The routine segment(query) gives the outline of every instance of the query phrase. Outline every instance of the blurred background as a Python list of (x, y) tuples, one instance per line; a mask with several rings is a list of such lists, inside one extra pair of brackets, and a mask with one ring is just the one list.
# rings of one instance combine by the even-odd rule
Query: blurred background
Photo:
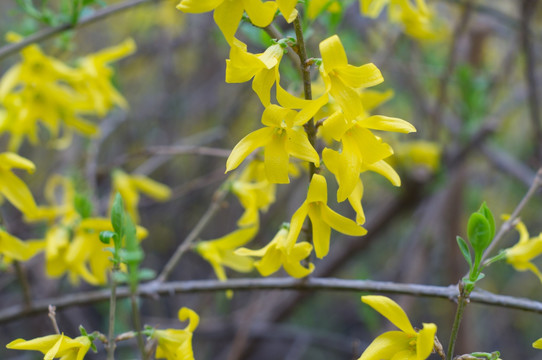
[[(418, 128), (417, 134), (381, 135), (397, 153), (391, 161), (402, 177), (402, 187), (396, 188), (376, 173), (363, 174), (367, 236), (353, 239), (333, 231), (329, 256), (316, 262), (315, 276), (374, 280), (447, 286), (456, 283), (469, 270), (456, 245), (456, 235), (466, 236), (467, 217), (485, 200), (501, 225), (500, 214), (511, 213), (526, 192), (542, 159), (541, 116), (542, 6), (538, 0), (479, 0), (469, 5), (453, 0), (427, 1), (439, 24), (439, 38), (428, 42), (411, 38), (384, 16), (374, 20), (360, 15), (358, 2), (343, 1), (341, 13), (326, 13), (306, 26), (309, 57), (319, 57), (318, 43), (332, 34), (339, 33), (351, 65), (375, 62), (386, 80), (375, 90), (393, 89), (394, 96), (372, 113), (403, 118)], [(81, 57), (133, 37), (137, 45), (137, 53), (115, 63), (115, 84), (130, 104), (128, 112), (118, 109), (99, 121), (102, 136), (91, 140), (76, 136), (68, 150), (57, 150), (24, 143), (19, 153), (36, 163), (38, 170), (33, 175), (18, 173), (29, 185), (38, 203), (44, 203), (44, 184), (49, 176), (56, 173), (95, 182), (96, 215), (107, 216), (112, 170), (144, 174), (173, 188), (173, 197), (163, 204), (144, 197), (140, 203), (141, 225), (148, 229), (149, 237), (141, 243), (145, 251), (144, 267), (159, 271), (208, 208), (214, 193), (226, 179), (225, 163), (228, 152), (247, 133), (261, 127), (260, 119), (263, 108), (249, 84), (225, 84), (225, 63), (230, 51), (210, 14), (183, 14), (175, 8), (177, 1), (167, 0), (150, 2), (39, 44), (46, 53), (71, 64)], [(142, 300), (143, 323), (161, 328), (180, 328), (176, 313), (183, 305), (196, 311), (202, 318), (193, 338), (195, 359), (288, 359), (355, 359), (376, 336), (394, 326), (359, 300), (362, 293), (266, 291), (237, 291), (230, 301), (223, 292), (174, 295)], [(500, 351), (502, 359), (542, 359), (542, 352), (531, 347), (532, 342), (542, 336), (541, 315), (471, 303), (467, 308), (455, 352)], [(248, 248), (257, 249), (267, 243), (304, 200), (307, 183), (307, 174), (278, 187), (277, 200), (261, 218), (260, 232)], [(490, 292), (542, 300), (542, 284), (531, 272), (518, 272), (504, 262), (490, 266), (480, 287)], [(437, 337), (446, 345), (455, 312), (454, 302), (394, 295), (417, 328), (430, 321), (438, 325)], [(18, 337), (28, 339), (53, 333), (46, 313), (0, 323), (0, 359), (41, 359), (38, 353), (9, 351), (3, 346)], [(33, 299), (45, 299), (95, 289), (88, 284), (72, 285), (67, 278), (53, 279), (45, 277), (43, 254), (23, 264)], [(107, 332), (108, 303), (104, 302), (59, 310), (56, 318), (65, 335), (76, 337), (80, 323), (89, 331)], [(235, 230), (243, 209), (231, 193), (199, 238), (203, 240), (215, 239)], [(45, 27), (23, 13), (15, 0), (0, 1), (0, 34), (14, 31), (26, 35)], [(186, 253), (170, 280), (215, 279), (211, 266), (194, 252)], [(44, 226), (25, 224), (19, 211), (5, 201), (1, 213), (12, 234), (24, 240), (44, 237)], [(5, 267), (0, 275), (0, 308), (22, 302), (21, 288), (14, 267)], [(539, 193), (520, 215), (533, 238), (542, 231), (542, 203)], [(244, 23), (237, 34), (254, 53), (263, 51), (271, 39), (261, 30)], [(294, 93), (301, 90), (301, 79), (286, 56), (281, 64), (282, 84)], [(128, 299), (119, 301), (117, 332), (128, 331), (131, 317)], [(328, 181), (331, 208), (353, 219), (354, 214), (348, 205), (334, 201), (335, 181)], [(119, 343), (117, 359), (137, 359), (135, 340)], [(0, 76), (20, 59), (17, 54), (0, 60)], [(505, 248), (517, 243), (518, 232), (510, 231), (502, 243)], [(279, 18), (276, 24), (285, 36), (293, 36), (292, 27)], [(98, 354), (89, 353), (85, 359), (105, 359), (103, 346), (97, 342)], [(213, 156), (197, 153), (200, 147), (223, 149)], [(190, 153), (174, 150), (184, 145), (197, 149)], [(0, 142), (3, 152), (9, 135), (3, 133)], [(156, 147), (171, 147), (171, 154), (160, 153)], [(230, 278), (247, 276), (227, 270)], [(106, 7), (121, 1), (104, 1)]]

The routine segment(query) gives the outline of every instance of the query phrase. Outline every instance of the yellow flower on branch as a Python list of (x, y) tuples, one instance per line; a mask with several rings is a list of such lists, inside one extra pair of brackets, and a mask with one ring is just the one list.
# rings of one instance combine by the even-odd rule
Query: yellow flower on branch
[(32, 194), (25, 183), (10, 171), (14, 168), (23, 169), (30, 173), (35, 172), (35, 165), (29, 160), (11, 152), (0, 153), (0, 200), (4, 197), (18, 209), (26, 215), (30, 216), (36, 213), (37, 207)]
[(253, 263), (262, 276), (268, 276), (279, 270), (282, 266), (289, 275), (296, 278), (301, 278), (306, 276), (314, 270), (314, 266), (311, 262), (308, 268), (303, 267), (300, 262), (308, 257), (312, 250), (312, 244), (305, 242), (295, 243), (296, 238), (288, 239), (289, 225), (287, 224), (282, 226), (270, 243), (263, 248), (258, 250), (252, 250), (245, 248), (241, 248), (235, 251), (235, 255), (243, 256), (258, 257), (262, 259)]
[(72, 339), (62, 334), (58, 335), (51, 335), (37, 338), (30, 340), (18, 339), (13, 341), (6, 345), (7, 349), (22, 350), (30, 350), (39, 351), (45, 354), (44, 359), (49, 360), (59, 358), (62, 360), (83, 360), (91, 345), (91, 341), (88, 336), (80, 336)]
[(331, 228), (342, 233), (353, 236), (360, 236), (368, 233), (365, 229), (359, 226), (353, 221), (341, 215), (330, 209), (327, 205), (327, 181), (322, 175), (314, 174), (310, 183), (306, 200), (293, 215), (290, 224), (290, 231), (288, 235), (287, 243), (294, 243), (298, 237), (307, 216), (308, 215), (311, 221), (314, 247), (317, 258), (322, 258), (328, 254), (330, 242)]
[(265, 172), (265, 164), (261, 161), (257, 160), (253, 160), (242, 172), (239, 178), (234, 180), (231, 187), (231, 191), (236, 195), (245, 211), (237, 223), (238, 226), (243, 227), (251, 226), (259, 224), (259, 210), (266, 211), (270, 204), (275, 203), (276, 184), (270, 183), (267, 179)]
[[(539, 269), (532, 261), (542, 253), (542, 232), (536, 237), (530, 238), (529, 234), (525, 225), (523, 222), (519, 222), (516, 226), (516, 230), (520, 233), (520, 238), (517, 244), (512, 247), (505, 250), (507, 263), (511, 265), (518, 271), (525, 271), (529, 270), (535, 274), (542, 283), (542, 274)], [(503, 218), (507, 219), (509, 217), (504, 215)]]
[(21, 261), (25, 261), (31, 258), (45, 247), (45, 241), (23, 241), (12, 235), (0, 228), (0, 254), (2, 257), (2, 262), (9, 263), (14, 260)]
[(322, 58), (322, 63), (320, 67), (320, 73), (324, 81), (326, 87), (326, 91), (335, 99), (342, 109), (347, 119), (352, 120), (363, 113), (363, 109), (358, 90), (360, 88), (365, 88), (379, 84), (384, 80), (380, 71), (374, 64), (370, 63), (357, 67), (349, 64), (346, 53), (340, 39), (336, 34), (319, 43), (320, 51)]
[(264, 53), (258, 54), (249, 53), (245, 44), (236, 40), (230, 50), (230, 59), (226, 60), (226, 83), (240, 83), (248, 81), (253, 78), (252, 87), (265, 107), (270, 105), (270, 92), (271, 88), (278, 78), (278, 67), (284, 53), (282, 46), (278, 44), (273, 45), (266, 49)]
[(406, 314), (403, 310), (397, 303), (385, 296), (362, 296), (361, 300), (385, 317), (402, 331), (389, 331), (384, 333), (379, 336), (366, 348), (364, 352), (358, 360), (384, 360), (401, 359), (424, 360), (428, 358), (433, 350), (434, 346), (434, 341), (437, 328), (435, 324), (429, 323), (423, 323), (423, 329), (416, 331), (411, 324)]
[(178, 311), (178, 317), (181, 322), (188, 320), (189, 324), (183, 329), (154, 330), (152, 337), (158, 341), (158, 344), (155, 355), (156, 359), (177, 360), (194, 360), (192, 345), (192, 336), (199, 323), (199, 318), (198, 314), (189, 308), (183, 307)]
[(265, 172), (270, 183), (289, 183), (288, 171), (290, 155), (300, 159), (314, 163), (318, 167), (320, 162), (319, 155), (310, 143), (302, 126), (310, 119), (320, 107), (314, 106), (308, 111), (297, 112), (273, 104), (266, 108), (262, 116), (262, 122), (266, 127), (255, 131), (247, 135), (235, 146), (227, 160), (226, 167), (226, 172), (233, 170), (251, 153), (259, 147), (264, 147), (264, 154)]
[(113, 202), (114, 194), (118, 191), (123, 198), (126, 210), (134, 222), (138, 224), (140, 219), (137, 207), (139, 202), (139, 194), (142, 193), (158, 201), (167, 201), (171, 196), (171, 189), (167, 186), (153, 180), (143, 175), (129, 175), (118, 169), (113, 172), (113, 184), (112, 188), (111, 205)]
[(211, 264), (218, 279), (224, 281), (227, 279), (224, 267), (228, 267), (239, 272), (250, 272), (253, 268), (253, 260), (235, 254), (235, 250), (249, 242), (254, 238), (258, 230), (258, 226), (250, 226), (252, 227), (242, 228), (217, 239), (199, 242), (195, 247), (195, 251)]
[(245, 10), (253, 25), (260, 27), (266, 27), (272, 22), (278, 6), (276, 2), (272, 1), (262, 2), (262, 0), (183, 0), (177, 5), (177, 9), (187, 13), (202, 13), (214, 10), (213, 16), (216, 23), (222, 32), (227, 42), (232, 45), (234, 41), (234, 37)]

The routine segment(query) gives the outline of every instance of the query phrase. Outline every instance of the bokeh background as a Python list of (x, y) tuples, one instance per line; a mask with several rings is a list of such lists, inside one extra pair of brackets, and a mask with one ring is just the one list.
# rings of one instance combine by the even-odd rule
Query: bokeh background
[[(466, 219), (485, 200), (496, 216), (512, 212), (527, 190), (542, 159), (540, 135), (532, 118), (535, 110), (540, 130), (542, 39), (542, 5), (536, 0), (479, 0), (468, 11), (460, 0), (427, 1), (436, 13), (442, 27), (441, 40), (423, 43), (405, 35), (397, 25), (390, 24), (384, 16), (374, 20), (360, 15), (358, 2), (344, 1), (342, 15), (326, 14), (310, 25), (307, 35), (309, 57), (318, 57), (318, 42), (335, 33), (340, 35), (352, 65), (374, 62), (381, 70), (386, 81), (375, 89), (394, 91), (394, 97), (375, 112), (408, 120), (418, 128), (416, 135), (382, 135), (398, 152), (392, 161), (400, 173), (404, 186), (395, 188), (377, 174), (363, 174), (368, 236), (352, 238), (333, 232), (330, 256), (316, 263), (316, 276), (442, 285), (456, 284), (468, 269), (456, 245), (455, 235), (466, 235)], [(99, 121), (103, 136), (90, 140), (76, 137), (67, 151), (47, 148), (47, 133), (43, 133), (43, 147), (24, 144), (19, 153), (35, 162), (39, 170), (34, 175), (21, 174), (41, 204), (45, 180), (54, 172), (96, 182), (97, 212), (106, 216), (113, 169), (145, 174), (172, 187), (174, 197), (162, 204), (143, 197), (140, 208), (141, 222), (150, 232), (142, 244), (146, 255), (143, 266), (159, 271), (211, 203), (213, 194), (225, 180), (225, 155), (247, 133), (260, 127), (262, 107), (249, 84), (225, 84), (225, 61), (230, 50), (209, 14), (187, 15), (175, 9), (176, 1), (166, 0), (144, 4), (41, 44), (45, 52), (72, 64), (77, 58), (133, 37), (138, 48), (135, 54), (115, 64), (115, 84), (131, 105), (128, 111), (117, 110)], [(393, 325), (360, 302), (360, 293), (264, 291), (237, 291), (231, 301), (221, 292), (175, 295), (142, 300), (143, 323), (162, 328), (179, 327), (176, 312), (182, 306), (192, 307), (202, 318), (194, 337), (195, 359), (322, 360), (357, 358), (372, 339)], [(466, 311), (456, 349), (457, 353), (500, 350), (503, 359), (542, 359), (542, 353), (530, 346), (542, 334), (541, 315), (471, 303)], [(258, 248), (267, 243), (303, 200), (307, 185), (306, 174), (286, 185), (278, 186), (277, 202), (261, 217), (261, 229), (250, 248)], [(519, 273), (503, 262), (490, 267), (479, 287), (497, 293), (542, 300), (542, 284), (531, 272)], [(394, 296), (418, 328), (424, 321), (438, 324), (438, 336), (446, 345), (456, 307), (453, 301)], [(9, 351), (3, 346), (19, 336), (28, 339), (53, 333), (46, 313), (0, 323), (0, 359), (41, 359), (38, 353)], [(72, 286), (67, 278), (51, 279), (44, 275), (44, 260), (42, 254), (23, 265), (34, 300), (91, 290), (89, 285)], [(78, 336), (78, 326), (107, 333), (107, 302), (58, 310), (58, 323), (67, 336)], [(214, 239), (233, 231), (243, 210), (231, 193), (201, 236), (202, 240)], [(26, 35), (43, 27), (20, 11), (15, 0), (0, 1), (0, 35), (12, 30)], [(172, 280), (214, 279), (211, 266), (193, 252), (186, 254), (172, 275)], [(12, 233), (23, 239), (41, 238), (45, 228), (24, 223), (21, 214), (6, 202), (1, 212)], [(23, 301), (15, 270), (9, 266), (0, 273), (0, 308)], [(521, 215), (532, 237), (542, 232), (542, 202), (539, 193)], [(442, 151), (436, 168), (410, 154), (412, 141), (430, 141)], [(254, 49), (263, 50), (270, 40), (264, 32), (243, 23), (238, 35)], [(222, 157), (192, 153), (157, 154), (157, 147), (181, 146), (223, 148)], [(301, 80), (286, 57), (280, 67), (290, 91), (300, 91)], [(129, 301), (120, 300), (117, 332), (128, 331), (131, 320)], [(119, 344), (118, 359), (137, 359), (135, 340)], [(334, 181), (330, 181), (330, 207), (352, 217), (350, 207), (334, 202)], [(18, 54), (0, 60), (0, 75), (18, 60)], [(511, 230), (502, 245), (516, 244), (518, 233)], [(291, 27), (279, 20), (277, 24), (285, 35), (294, 35)], [(105, 359), (101, 343), (98, 354), (89, 353), (85, 359)], [(538, 86), (534, 99), (528, 83)], [(3, 150), (8, 136), (3, 133), (0, 143)], [(245, 276), (228, 271), (230, 278)]]

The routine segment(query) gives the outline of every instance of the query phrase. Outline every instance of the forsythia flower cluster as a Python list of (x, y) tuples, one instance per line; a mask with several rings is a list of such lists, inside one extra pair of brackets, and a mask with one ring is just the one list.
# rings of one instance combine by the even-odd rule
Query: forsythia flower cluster
[[(115, 106), (127, 108), (126, 100), (115, 88), (112, 84), (113, 71), (109, 64), (135, 52), (135, 43), (130, 38), (119, 45), (105, 49), (80, 59), (76, 66), (72, 67), (52, 57), (45, 55), (37, 45), (30, 45), (21, 50), (22, 60), (9, 69), (0, 80), (0, 133), (10, 132), (9, 150), (17, 151), (25, 137), (35, 146), (38, 142), (38, 132), (40, 124), (48, 130), (53, 145), (58, 148), (66, 148), (70, 143), (73, 131), (90, 137), (98, 132), (97, 126), (84, 118), (89, 116), (96, 117), (103, 117)], [(20, 41), (19, 35), (9, 34), (10, 40)]]
[[(320, 91), (314, 100), (302, 99), (281, 87), (280, 64), (287, 45), (279, 41), (259, 54), (249, 52), (248, 46), (235, 37), (238, 24), (245, 11), (252, 24), (261, 27), (270, 25), (278, 8), (287, 22), (293, 22), (298, 14), (295, 8), (297, 1), (204, 1), (182, 0), (177, 8), (186, 12), (196, 13), (214, 11), (214, 19), (231, 47), (230, 56), (226, 63), (226, 83), (239, 83), (252, 81), (252, 87), (265, 108), (261, 120), (263, 127), (245, 136), (233, 149), (226, 163), (226, 172), (236, 169), (252, 153), (259, 149), (263, 149), (263, 161), (252, 160), (238, 179), (233, 181), (232, 191), (238, 196), (245, 211), (238, 223), (239, 229), (221, 238), (199, 243), (196, 249), (213, 267), (219, 279), (226, 279), (224, 267), (247, 273), (254, 267), (264, 276), (271, 275), (282, 267), (293, 277), (304, 277), (313, 271), (314, 264), (301, 265), (314, 249), (317, 257), (322, 259), (329, 251), (331, 228), (351, 236), (361, 236), (367, 232), (361, 226), (365, 220), (361, 202), (364, 188), (359, 175), (368, 170), (382, 174), (397, 186), (401, 185), (399, 176), (385, 160), (393, 154), (391, 147), (372, 131), (376, 130), (409, 133), (416, 129), (405, 120), (379, 115), (370, 116), (369, 111), (388, 98), (390, 93), (371, 92), (365, 89), (383, 82), (382, 74), (374, 64), (355, 66), (350, 64), (340, 38), (334, 35), (320, 43), (319, 77)], [(311, 163), (317, 168), (325, 166), (335, 177), (339, 185), (337, 200), (341, 202), (347, 199), (356, 213), (355, 221), (338, 214), (327, 205), (327, 179), (322, 175), (316, 174), (312, 176), (306, 199), (292, 216), (290, 223), (282, 226), (275, 237), (259, 251), (240, 248), (254, 238), (258, 229), (258, 211), (265, 211), (274, 200), (275, 184), (289, 183), (294, 158)], [(327, 146), (320, 155), (311, 143), (303, 127), (313, 120), (322, 124), (318, 135), (326, 140)], [(307, 216), (311, 219), (313, 243), (297, 241)], [(310, 3), (318, 9), (312, 11), (321, 12), (327, 4), (330, 11), (338, 4), (319, 2)], [(275, 97), (271, 92), (275, 86)]]

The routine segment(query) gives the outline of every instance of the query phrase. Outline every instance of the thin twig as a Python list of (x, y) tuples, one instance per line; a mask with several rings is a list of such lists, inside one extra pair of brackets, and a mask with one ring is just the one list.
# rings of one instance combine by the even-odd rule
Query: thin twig
[(109, 291), (109, 299), (110, 303), (109, 310), (109, 320), (108, 337), (107, 356), (107, 360), (114, 360), (114, 352), (116, 347), (115, 336), (115, 327), (116, 307), (116, 303), (118, 298), (117, 289), (117, 283), (114, 276), (119, 269), (119, 265), (115, 263), (113, 270), (111, 274), (111, 288)]
[(456, 66), (457, 60), (458, 45), (460, 40), (467, 29), (467, 25), (472, 11), (472, 7), (474, 0), (465, 0), (463, 3), (463, 7), (461, 16), (454, 29), (449, 51), (448, 60), (446, 67), (440, 79), (437, 91), (436, 101), (431, 118), (430, 129), (430, 137), (435, 140), (438, 139), (438, 130), (442, 122), (443, 108), (447, 101), (448, 97), (448, 86)]
[(157, 282), (161, 283), (165, 282), (177, 264), (184, 253), (189, 250), (194, 242), (216, 213), (221, 207), (222, 202), (228, 193), (228, 189), (224, 187), (221, 187), (214, 193), (212, 202), (207, 210), (193, 229), (185, 239), (178, 247), (175, 252), (166, 264), (164, 268), (157, 278)]
[[(229, 290), (238, 291), (246, 290), (250, 291), (265, 290), (330, 291), (383, 293), (384, 294), (398, 294), (414, 296), (447, 299), (455, 302), (459, 294), (457, 285), (437, 286), (386, 282), (367, 280), (353, 280), (330, 278), (310, 278), (306, 279), (280, 278), (252, 278), (250, 279), (231, 279), (226, 281), (212, 280), (199, 280), (159, 283), (155, 281), (141, 285), (138, 291), (139, 296), (151, 298), (158, 296), (171, 296), (175, 294), (181, 294), (203, 292), (213, 292)], [(106, 289), (93, 291), (66, 294), (56, 298), (36, 300), (33, 304), (31, 309), (27, 309), (22, 305), (14, 305), (0, 310), (0, 323), (5, 323), (26, 316), (36, 315), (48, 310), (48, 304), (54, 304), (59, 309), (91, 304), (108, 300), (110, 296), (110, 291)], [(481, 290), (474, 290), (469, 297), (471, 302), (537, 313), (542, 314), (542, 302), (517, 297), (495, 294)], [(117, 299), (130, 297), (130, 287), (123, 286), (116, 289)]]
[(447, 354), (446, 359), (453, 359), (453, 355), (455, 344), (459, 330), (460, 325), (465, 307), (469, 300), (469, 294), (461, 282), (459, 286), (460, 288), (460, 294), (458, 298), (458, 301), (456, 313), (450, 337)]
[(505, 234), (513, 228), (514, 224), (520, 213), (531, 198), (535, 195), (537, 191), (542, 185), (542, 168), (540, 168), (536, 174), (532, 182), (531, 186), (525, 195), (515, 209), (508, 220), (503, 223), (495, 236), (493, 240), (484, 253), (482, 257), (481, 262), (483, 262), (491, 252), (498, 244)]
[(535, 56), (532, 38), (530, 31), (530, 21), (535, 12), (537, 4), (537, 0), (522, 0), (520, 4), (521, 12), (520, 32), (522, 48), (524, 54), (525, 64), (524, 74), (527, 88), (530, 117), (533, 133), (533, 139), (535, 146), (535, 157), (540, 165), (542, 162), (542, 128), (539, 104), (538, 103), (538, 92), (537, 81), (535, 71)]
[(24, 270), (20, 262), (18, 261), (14, 261), (13, 264), (16, 271), (17, 277), (20, 283), (22, 290), (24, 303), (26, 307), (31, 307), (32, 302), (32, 298), (29, 283)]
[(52, 324), (56, 334), (60, 334), (60, 332), (56, 318), (56, 307), (52, 305), (49, 305), (48, 308), (48, 316), (51, 321)]
[(6, 45), (0, 48), (0, 60), (16, 53), (28, 45), (41, 42), (53, 37), (63, 32), (77, 28), (81, 28), (85, 26), (101, 20), (111, 15), (116, 14), (142, 4), (156, 2), (163, 0), (130, 0), (101, 9), (96, 11), (90, 15), (82, 18), (75, 24), (68, 23), (53, 27), (44, 29), (35, 33), (16, 43)]

